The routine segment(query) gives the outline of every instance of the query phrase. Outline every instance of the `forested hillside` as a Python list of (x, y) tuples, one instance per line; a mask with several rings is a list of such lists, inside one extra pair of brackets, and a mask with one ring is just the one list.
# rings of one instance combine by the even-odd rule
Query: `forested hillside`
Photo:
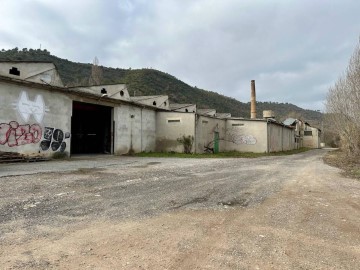
[[(161, 94), (168, 95), (172, 103), (196, 103), (199, 108), (214, 108), (219, 112), (230, 112), (233, 116), (246, 117), (250, 117), (250, 103), (243, 103), (232, 98), (221, 95), (217, 93), (193, 87), (185, 83), (171, 75), (154, 69), (133, 69), (111, 68), (101, 66), (103, 75), (102, 84), (126, 83), (128, 87), (130, 95), (159, 95)], [(84, 85), (88, 85), (92, 64), (77, 63), (51, 55), (49, 51), (37, 49), (21, 49), (15, 48), (10, 50), (4, 50), (0, 51), (0, 61), (8, 60), (29, 61), (46, 61), (53, 62), (57, 67), (63, 81), (67, 86)], [(297, 117), (305, 119), (313, 123), (319, 122), (321, 118), (321, 113), (310, 110), (305, 110), (289, 103), (257, 102), (258, 117), (262, 117), (262, 110), (274, 110), (277, 119), (281, 121), (287, 117)]]

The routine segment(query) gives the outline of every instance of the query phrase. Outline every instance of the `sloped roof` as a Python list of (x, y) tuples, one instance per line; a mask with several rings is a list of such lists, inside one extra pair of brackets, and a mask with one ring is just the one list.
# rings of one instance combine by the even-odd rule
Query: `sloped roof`
[(287, 118), (284, 122), (283, 120), (283, 124), (286, 125), (290, 126), (296, 123), (298, 120), (293, 118)]

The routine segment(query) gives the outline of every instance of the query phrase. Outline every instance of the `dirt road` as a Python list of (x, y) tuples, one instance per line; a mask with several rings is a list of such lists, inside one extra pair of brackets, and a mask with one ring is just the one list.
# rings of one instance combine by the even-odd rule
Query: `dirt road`
[[(22, 165), (15, 167), (0, 165), (0, 171), (0, 233), (0, 269), (360, 269), (360, 181), (342, 177), (339, 170), (325, 165), (322, 160), (325, 150), (315, 150), (293, 156), (269, 157), (254, 159), (163, 159), (110, 157), (101, 159), (79, 160)], [(32, 174), (38, 170), (44, 170), (45, 165), (50, 172)]]

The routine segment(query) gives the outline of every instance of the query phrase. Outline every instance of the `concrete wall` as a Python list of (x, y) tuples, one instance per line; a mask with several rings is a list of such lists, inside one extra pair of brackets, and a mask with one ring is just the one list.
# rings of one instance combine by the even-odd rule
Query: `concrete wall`
[[(183, 145), (176, 140), (184, 135), (187, 136), (192, 136), (195, 138), (195, 113), (166, 112), (157, 112), (156, 119), (156, 151), (163, 152), (168, 152), (172, 151), (177, 152), (184, 152)], [(194, 152), (194, 145), (192, 150)]]
[(192, 112), (196, 113), (197, 110), (196, 105), (197, 104), (175, 104), (171, 103), (169, 107), (171, 111), (180, 112)]
[[(3, 76), (12, 78), (22, 80), (55, 86), (62, 87), (63, 85), (62, 81), (58, 73), (54, 64), (52, 63), (37, 63), (31, 62), (27, 63), (23, 62), (1, 62), (0, 67), (0, 75)], [(18, 75), (11, 74), (9, 73), (10, 69), (19, 71)]]
[[(102, 94), (100, 90), (105, 89), (107, 93), (107, 97), (120, 100), (130, 101), (130, 97), (128, 91), (128, 90), (125, 84), (115, 84), (113, 85), (101, 85), (97, 86), (79, 87), (75, 87), (69, 88), (76, 90), (100, 96), (98, 97), (100, 98)], [(106, 99), (106, 97), (102, 97), (102, 99)]]
[(285, 127), (277, 124), (271, 123), (268, 124), (269, 140), (269, 152), (273, 152), (286, 151), (291, 150), (296, 148), (295, 139), (295, 130), (291, 128)]
[(227, 119), (226, 122), (227, 133), (226, 136), (226, 151), (252, 152), (257, 153), (263, 153), (268, 151), (267, 144), (267, 125), (266, 121), (253, 121), (237, 119)]
[(151, 110), (126, 104), (114, 107), (114, 112), (113, 116), (115, 123), (114, 146), (114, 153), (118, 155), (125, 154), (130, 152), (155, 151), (156, 135), (156, 111)]
[(70, 134), (71, 124), (72, 102), (70, 98), (60, 93), (49, 90), (26, 86), (19, 85), (0, 81), (0, 151), (11, 152), (17, 152), (25, 154), (40, 154), (46, 156), (51, 156), (55, 151), (70, 152)]
[(215, 117), (216, 115), (216, 109), (197, 109), (197, 113), (202, 115), (206, 115)]
[(219, 151), (221, 152), (226, 151), (226, 141), (225, 143), (226, 135), (226, 121), (223, 119), (219, 119), (201, 115), (197, 115), (196, 126), (196, 134), (195, 141), (196, 153), (204, 153), (205, 148), (206, 146), (212, 148), (214, 147), (214, 140), (215, 132), (219, 132)]
[(167, 95), (160, 95), (156, 96), (138, 96), (130, 97), (131, 100), (137, 103), (143, 104), (145, 105), (163, 109), (170, 110), (169, 101), (169, 99)]
[[(303, 133), (303, 145), (304, 147), (313, 148), (320, 148), (320, 137), (321, 133), (318, 129), (313, 127), (305, 126), (305, 130), (301, 133)], [(306, 135), (306, 132), (304, 131), (311, 131), (312, 134), (310, 135)]]

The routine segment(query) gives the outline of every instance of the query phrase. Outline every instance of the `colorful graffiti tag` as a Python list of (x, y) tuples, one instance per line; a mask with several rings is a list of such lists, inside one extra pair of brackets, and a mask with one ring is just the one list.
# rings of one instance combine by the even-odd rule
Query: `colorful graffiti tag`
[(42, 135), (42, 131), (41, 127), (37, 124), (33, 124), (31, 125), (27, 124), (21, 125), (16, 121), (12, 121), (8, 123), (0, 123), (0, 144), (3, 145), (7, 144), (10, 147), (18, 146), (23, 145), (34, 143), (38, 143), (41, 139)]
[(42, 140), (40, 144), (40, 148), (44, 151), (46, 151), (50, 149), (50, 147), (52, 151), (57, 151), (64, 152), (66, 148), (66, 144), (65, 139), (70, 138), (70, 133), (68, 132), (64, 133), (61, 129), (57, 129), (49, 127), (45, 127), (44, 136), (44, 140)]

